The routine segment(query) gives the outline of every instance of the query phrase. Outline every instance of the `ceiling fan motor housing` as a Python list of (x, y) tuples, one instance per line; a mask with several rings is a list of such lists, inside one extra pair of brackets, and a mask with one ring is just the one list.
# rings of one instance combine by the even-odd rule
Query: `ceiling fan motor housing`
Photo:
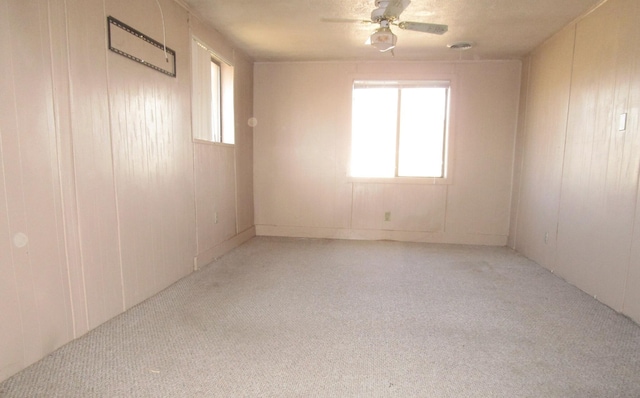
[(375, 5), (377, 8), (372, 11), (371, 14), (371, 21), (375, 22), (379, 22), (384, 19), (385, 19), (384, 14), (389, 1), (386, 0), (376, 0)]
[(375, 7), (384, 9), (388, 6), (389, 0), (375, 0), (374, 5), (375, 3)]

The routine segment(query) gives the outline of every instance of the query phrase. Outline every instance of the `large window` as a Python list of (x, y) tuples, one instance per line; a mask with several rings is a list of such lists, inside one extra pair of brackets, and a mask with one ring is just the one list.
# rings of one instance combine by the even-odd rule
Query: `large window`
[(446, 171), (446, 159), (449, 118), (450, 83), (446, 81), (355, 81), (353, 89), (351, 171), (351, 177), (387, 178), (404, 177), (421, 177), (444, 178)]
[(193, 78), (192, 93), (192, 121), (193, 135), (195, 139), (220, 143), (233, 144), (235, 139), (234, 128), (234, 110), (233, 87), (234, 73), (233, 66), (226, 62), (200, 41), (194, 39), (192, 45), (192, 74)]

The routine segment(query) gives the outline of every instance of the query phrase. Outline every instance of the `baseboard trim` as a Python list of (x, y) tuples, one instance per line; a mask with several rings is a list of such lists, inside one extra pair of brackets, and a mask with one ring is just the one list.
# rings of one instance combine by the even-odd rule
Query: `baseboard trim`
[(256, 225), (256, 236), (263, 236), (291, 237), (308, 238), (331, 239), (360, 240), (387, 240), (407, 242), (432, 243), (461, 244), (492, 246), (506, 246), (508, 237), (504, 235), (472, 234), (465, 233), (402, 231), (380, 230), (361, 230), (351, 229), (329, 228), (300, 227), (290, 226)]
[(253, 226), (244, 231), (239, 233), (230, 239), (212, 247), (197, 255), (194, 259), (194, 270), (200, 269), (235, 248), (241, 245), (256, 236), (256, 228)]

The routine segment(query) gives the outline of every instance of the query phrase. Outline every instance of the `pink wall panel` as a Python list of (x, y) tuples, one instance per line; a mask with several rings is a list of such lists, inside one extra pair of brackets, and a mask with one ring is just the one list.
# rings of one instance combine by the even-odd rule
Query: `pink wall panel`
[[(27, 229), (26, 211), (22, 197), (23, 189), (19, 132), (17, 119), (16, 86), (18, 82), (14, 80), (14, 27), (10, 20), (16, 15), (15, 5), (3, 1), (2, 6), (0, 29), (0, 37), (5, 56), (0, 58), (0, 66), (4, 72), (0, 77), (0, 83), (3, 95), (0, 96), (0, 128), (2, 144), (2, 162), (4, 182), (3, 201), (6, 207), (2, 209), (7, 225), (8, 250), (3, 257), (11, 262), (2, 264), (3, 274), (12, 276), (7, 282), (10, 288), (3, 297), (13, 301), (15, 310), (14, 318), (18, 317), (20, 322), (13, 327), (2, 329), (10, 334), (7, 338), (7, 344), (21, 343), (19, 357), (16, 352), (11, 353), (2, 369), (5, 374), (16, 367), (16, 360), (21, 368), (38, 357), (40, 341), (38, 333), (38, 317), (32, 283), (29, 283), (30, 265), (27, 251), (24, 247), (18, 248), (13, 243), (13, 237), (17, 234), (24, 234)], [(24, 341), (33, 342), (31, 349), (26, 349)]]
[[(638, 121), (640, 117), (640, 54), (629, 50), (627, 45), (640, 39), (640, 26), (636, 23), (640, 13), (640, 3), (635, 0), (610, 0), (538, 48), (532, 55), (527, 110), (520, 117), (526, 117), (526, 136), (517, 224), (516, 249), (556, 271), (559, 275), (613, 308), (640, 322), (640, 266), (639, 221), (640, 133)], [(627, 128), (619, 131), (619, 115), (627, 113)], [(545, 245), (543, 235), (548, 230), (550, 241)], [(553, 235), (555, 222), (557, 233), (557, 241)], [(567, 109), (565, 118), (562, 108)]]
[[(622, 94), (626, 100), (627, 124), (627, 132), (623, 135), (625, 142), (625, 156), (640, 156), (640, 54), (636, 51), (629, 51), (624, 54), (633, 58), (626, 71), (629, 80), (628, 91)], [(623, 312), (640, 323), (640, 182), (635, 187), (635, 208), (633, 232), (631, 240), (631, 252), (627, 272), (628, 274), (624, 290), (625, 294), (623, 308)], [(633, 176), (640, 170), (640, 160), (624, 162), (619, 171), (622, 180), (633, 184)], [(636, 22), (626, 33), (629, 41), (640, 40), (640, 27)], [(627, 2), (628, 14), (638, 16), (640, 15), (640, 3), (636, 2)], [(625, 189), (632, 189), (631, 186)]]
[(505, 240), (508, 233), (514, 139), (516, 129), (521, 62), (488, 63), (463, 63), (455, 65), (455, 72), (458, 77), (458, 87), (457, 98), (451, 98), (455, 105), (452, 122), (454, 126), (453, 183), (448, 186), (446, 211), (447, 210), (445, 231), (450, 232), (504, 236)]
[(520, 140), (525, 149), (520, 155), (519, 159), (524, 158), (521, 175), (521, 185), (519, 190), (514, 192), (514, 196), (522, 195), (517, 218), (518, 225), (514, 232), (517, 250), (546, 267), (555, 270), (556, 241), (566, 126), (569, 100), (575, 29), (567, 29), (547, 42), (544, 46), (529, 56), (530, 72), (528, 82), (527, 96), (524, 100), (526, 104), (526, 114), (521, 113), (522, 122)]
[[(5, 57), (0, 57), (0, 68), (5, 72), (0, 77), (0, 90), (3, 94), (0, 98), (0, 246), (0, 312), (2, 319), (0, 326), (0, 381), (2, 380), (25, 366), (23, 354), (24, 346), (23, 326), (20, 296), (13, 252), (13, 231), (19, 221), (13, 215), (13, 225), (9, 223), (8, 202), (7, 192), (14, 192), (14, 188), (7, 191), (6, 183), (19, 183), (15, 178), (7, 177), (6, 172), (13, 173), (17, 171), (14, 162), (18, 159), (10, 153), (5, 155), (6, 150), (15, 150), (15, 146), (9, 141), (13, 141), (16, 133), (15, 108), (12, 104), (15, 95), (12, 77), (12, 64), (10, 54), (5, 53)], [(11, 26), (8, 19), (9, 13), (9, 5), (6, 1), (0, 4), (0, 48), (8, 49), (12, 40), (11, 33)]]
[(237, 193), (237, 222), (238, 232), (244, 231), (254, 226), (253, 176), (253, 128), (248, 125), (248, 121), (253, 115), (253, 65), (250, 60), (240, 56), (236, 56), (234, 65), (236, 80), (235, 102), (236, 118), (236, 163)]
[(232, 146), (198, 143), (195, 146), (195, 172), (196, 194), (197, 229), (198, 255), (229, 239), (237, 233), (236, 220), (236, 193), (235, 148)]
[(205, 43), (211, 49), (234, 66), (235, 146), (213, 144), (200, 141), (194, 142), (194, 171), (197, 243), (197, 267), (204, 266), (225, 251), (229, 247), (236, 245), (248, 236), (253, 236), (254, 213), (253, 190), (253, 129), (246, 123), (253, 115), (253, 62), (240, 52), (234, 50), (217, 31), (211, 29), (197, 18), (191, 16), (190, 23), (192, 35)]
[[(178, 53), (176, 78), (167, 76), (114, 53), (107, 53), (115, 180), (119, 218), (125, 301), (127, 309), (150, 296), (191, 271), (195, 254), (195, 220), (193, 178), (193, 150), (191, 140), (189, 110), (189, 37), (186, 11), (173, 2), (165, 0), (162, 4), (165, 18), (167, 45)], [(156, 39), (162, 38), (162, 22), (159, 12), (155, 16), (156, 7), (122, 1), (108, 3), (107, 13), (127, 23), (135, 22), (135, 28)]]
[[(356, 229), (390, 230), (401, 231), (420, 231), (434, 233), (444, 233), (446, 199), (447, 185), (380, 184), (360, 183), (353, 183), (353, 208), (351, 228)], [(389, 221), (385, 220), (385, 213), (389, 213)]]
[[(113, 15), (155, 38), (162, 38), (162, 19), (156, 2), (87, 0), (9, 0), (0, 2), (0, 92), (0, 225), (0, 381), (64, 344), (177, 281), (193, 269), (196, 250), (194, 151), (190, 127), (189, 12), (172, 0), (161, 0), (166, 28), (167, 45), (177, 52), (177, 78), (169, 77), (109, 51), (106, 47), (106, 15)], [(201, 228), (214, 230), (213, 241), (228, 240), (206, 255), (213, 259), (253, 236), (252, 161), (251, 128), (235, 126), (240, 138), (237, 146), (215, 151), (198, 166), (204, 171), (203, 185), (222, 213), (218, 225), (210, 220), (201, 221)], [(247, 119), (252, 112), (252, 63), (240, 53), (242, 65), (237, 76), (244, 84), (238, 89), (238, 114)], [(246, 232), (237, 235), (236, 169), (239, 165), (243, 174), (242, 209)], [(225, 44), (230, 55), (235, 56), (235, 49)], [(234, 156), (237, 147), (242, 154), (240, 161)]]
[[(629, 93), (629, 63), (634, 60), (619, 52), (636, 22), (633, 13), (622, 12), (619, 6), (630, 1), (622, 0), (606, 4), (577, 24), (573, 73), (560, 206), (558, 233), (558, 272), (591, 294), (596, 296), (617, 310), (621, 310), (624, 297), (624, 289), (633, 225), (637, 188), (640, 153), (630, 151), (637, 137), (633, 131), (618, 132), (616, 112), (627, 107), (626, 97), (617, 92)], [(613, 27), (605, 32), (599, 28), (604, 25)]]
[(69, 340), (73, 335), (68, 281), (66, 269), (58, 175), (55, 128), (53, 121), (53, 99), (50, 73), (51, 69), (48, 42), (41, 37), (39, 29), (47, 30), (47, 5), (36, 1), (13, 1), (5, 4), (2, 23), (3, 73), (3, 94), (0, 106), (4, 176), (8, 227), (13, 244), (11, 252), (22, 325), (23, 351), (23, 365), (31, 363)]
[[(190, 270), (196, 246), (177, 249), (174, 244), (189, 238), (193, 242), (194, 218), (192, 175), (192, 165), (187, 156), (181, 153), (190, 149), (184, 142), (173, 140), (171, 136), (183, 134), (188, 138), (188, 129), (173, 130), (171, 124), (157, 126), (153, 120), (169, 110), (146, 105), (145, 99), (159, 95), (152, 86), (146, 87), (147, 73), (152, 71), (145, 68), (137, 73), (125, 72), (129, 64), (117, 64), (128, 59), (113, 59), (111, 66), (111, 91), (112, 127), (115, 151), (114, 158), (116, 178), (126, 303), (127, 307), (137, 304), (170, 283), (170, 268), (180, 263), (183, 274)], [(170, 79), (156, 72), (158, 79)]]
[(73, 149), (72, 156), (76, 189), (78, 226), (81, 246), (83, 280), (86, 286), (88, 319), (89, 330), (121, 312), (124, 308), (119, 245), (110, 130), (107, 78), (106, 49), (101, 45), (96, 44), (106, 42), (105, 16), (102, 0), (67, 0), (67, 14), (69, 50), (69, 75), (72, 83), (70, 87), (70, 111)]
[[(2, 314), (2, 322), (0, 322), (0, 357), (2, 361), (0, 365), (0, 381), (21, 369), (24, 365), (23, 356), (23, 349), (24, 343), (22, 329), (22, 323), (20, 307), (20, 299), (12, 254), (10, 226), (8, 219), (4, 179), (4, 172), (0, 168), (0, 216), (0, 314)], [(2, 149), (0, 145), (0, 163), (3, 163)], [(0, 129), (0, 133), (4, 130)]]
[(66, 244), (66, 258), (70, 292), (70, 300), (73, 318), (74, 337), (78, 336), (89, 330), (84, 279), (82, 264), (78, 219), (78, 210), (76, 196), (76, 185), (75, 181), (70, 102), (70, 89), (67, 34), (67, 17), (64, 5), (64, 0), (49, 0), (50, 41), (51, 58), (52, 64), (53, 98), (59, 167), (60, 195), (62, 205), (64, 232), (64, 240)]

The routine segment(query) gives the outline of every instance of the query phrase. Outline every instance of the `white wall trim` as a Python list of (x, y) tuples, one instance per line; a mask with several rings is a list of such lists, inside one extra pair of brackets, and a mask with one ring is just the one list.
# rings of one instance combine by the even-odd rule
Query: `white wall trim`
[(197, 270), (202, 268), (213, 261), (246, 242), (255, 236), (256, 236), (256, 227), (251, 227), (246, 230), (223, 242), (201, 253), (194, 258), (194, 269)]
[(256, 225), (256, 236), (263, 236), (293, 237), (306, 238), (335, 239), (358, 240), (387, 240), (407, 242), (432, 243), (460, 244), (494, 246), (506, 246), (508, 237), (505, 235), (497, 235), (462, 233), (440, 232), (402, 231), (382, 230), (367, 230), (332, 228), (260, 225)]

